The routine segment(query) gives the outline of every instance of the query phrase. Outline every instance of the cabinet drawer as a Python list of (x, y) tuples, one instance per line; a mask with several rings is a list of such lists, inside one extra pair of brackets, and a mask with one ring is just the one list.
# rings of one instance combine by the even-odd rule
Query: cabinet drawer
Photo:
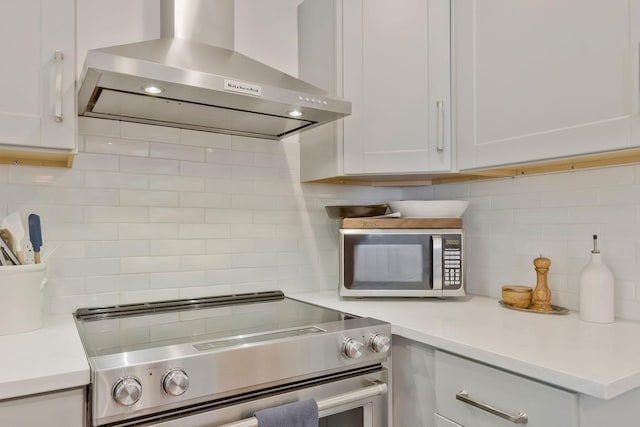
[[(465, 427), (495, 427), (512, 426), (519, 421), (507, 419), (507, 415), (517, 418), (520, 413), (526, 415), (526, 423), (520, 422), (528, 427), (578, 427), (578, 402), (576, 394), (469, 360), (436, 350), (436, 412)], [(500, 414), (492, 413), (489, 407), (503, 413), (504, 419)]]

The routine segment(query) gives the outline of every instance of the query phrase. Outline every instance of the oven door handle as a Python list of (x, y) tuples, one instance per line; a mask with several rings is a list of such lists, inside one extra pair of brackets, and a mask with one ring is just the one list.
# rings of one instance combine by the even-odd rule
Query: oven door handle
[[(343, 405), (369, 398), (386, 394), (388, 390), (387, 384), (376, 381), (374, 385), (368, 387), (322, 399), (317, 401), (318, 410), (321, 411), (331, 409)], [(222, 425), (217, 427), (258, 427), (258, 421), (256, 417), (251, 417), (242, 420)]]

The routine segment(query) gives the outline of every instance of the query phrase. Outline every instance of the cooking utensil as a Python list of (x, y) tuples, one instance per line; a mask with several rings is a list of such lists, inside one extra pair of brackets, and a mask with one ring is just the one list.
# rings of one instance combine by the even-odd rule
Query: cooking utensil
[(20, 264), (25, 264), (24, 258), (22, 252), (21, 242), (25, 235), (25, 231), (22, 222), (18, 213), (12, 213), (2, 220), (2, 228), (7, 229), (11, 235), (13, 239), (13, 246), (14, 252), (17, 258), (20, 262)]
[(378, 205), (347, 205), (325, 206), (325, 210), (330, 218), (345, 218), (368, 217), (376, 216), (385, 214), (388, 208), (387, 204), (380, 204)]
[(29, 235), (31, 243), (33, 247), (35, 264), (39, 264), (41, 262), (40, 251), (42, 244), (42, 236), (40, 218), (37, 214), (30, 214), (28, 218), (29, 230)]
[(3, 229), (0, 234), (0, 265), (4, 266), (11, 265), (19, 265), (20, 263), (13, 251), (12, 246), (10, 242), (11, 238), (10, 234), (7, 231)]

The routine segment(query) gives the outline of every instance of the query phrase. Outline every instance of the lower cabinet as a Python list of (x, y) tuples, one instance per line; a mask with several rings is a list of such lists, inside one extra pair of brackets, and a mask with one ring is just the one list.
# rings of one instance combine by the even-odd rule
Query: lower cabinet
[(85, 423), (85, 388), (75, 388), (67, 390), (3, 400), (0, 400), (0, 426), (16, 426), (33, 427), (37, 426), (58, 427), (83, 427)]
[(435, 385), (435, 352), (434, 348), (418, 342), (394, 335), (392, 341), (393, 345), (392, 352), (393, 416), (394, 421), (393, 425), (397, 427), (431, 427), (436, 404)]
[(638, 425), (636, 408), (640, 399), (640, 387), (611, 399), (606, 400), (566, 390), (482, 363), (445, 352), (425, 344), (399, 336), (394, 334), (392, 356), (392, 379), (393, 425), (397, 427), (503, 427), (521, 424), (530, 427), (585, 427), (630, 426)]
[(436, 387), (436, 410), (437, 414), (463, 426), (488, 427), (513, 426), (513, 424), (525, 424), (529, 427), (579, 427), (578, 394), (560, 389), (479, 363), (436, 350), (435, 355)]

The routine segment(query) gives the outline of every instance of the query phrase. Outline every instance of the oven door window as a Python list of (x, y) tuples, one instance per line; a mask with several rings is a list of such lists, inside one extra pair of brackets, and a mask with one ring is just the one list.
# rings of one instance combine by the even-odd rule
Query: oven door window
[(431, 289), (431, 273), (432, 269), (431, 260), (431, 236), (427, 234), (346, 234), (344, 238), (343, 256), (344, 268), (344, 284), (345, 288), (356, 290), (420, 290)]

